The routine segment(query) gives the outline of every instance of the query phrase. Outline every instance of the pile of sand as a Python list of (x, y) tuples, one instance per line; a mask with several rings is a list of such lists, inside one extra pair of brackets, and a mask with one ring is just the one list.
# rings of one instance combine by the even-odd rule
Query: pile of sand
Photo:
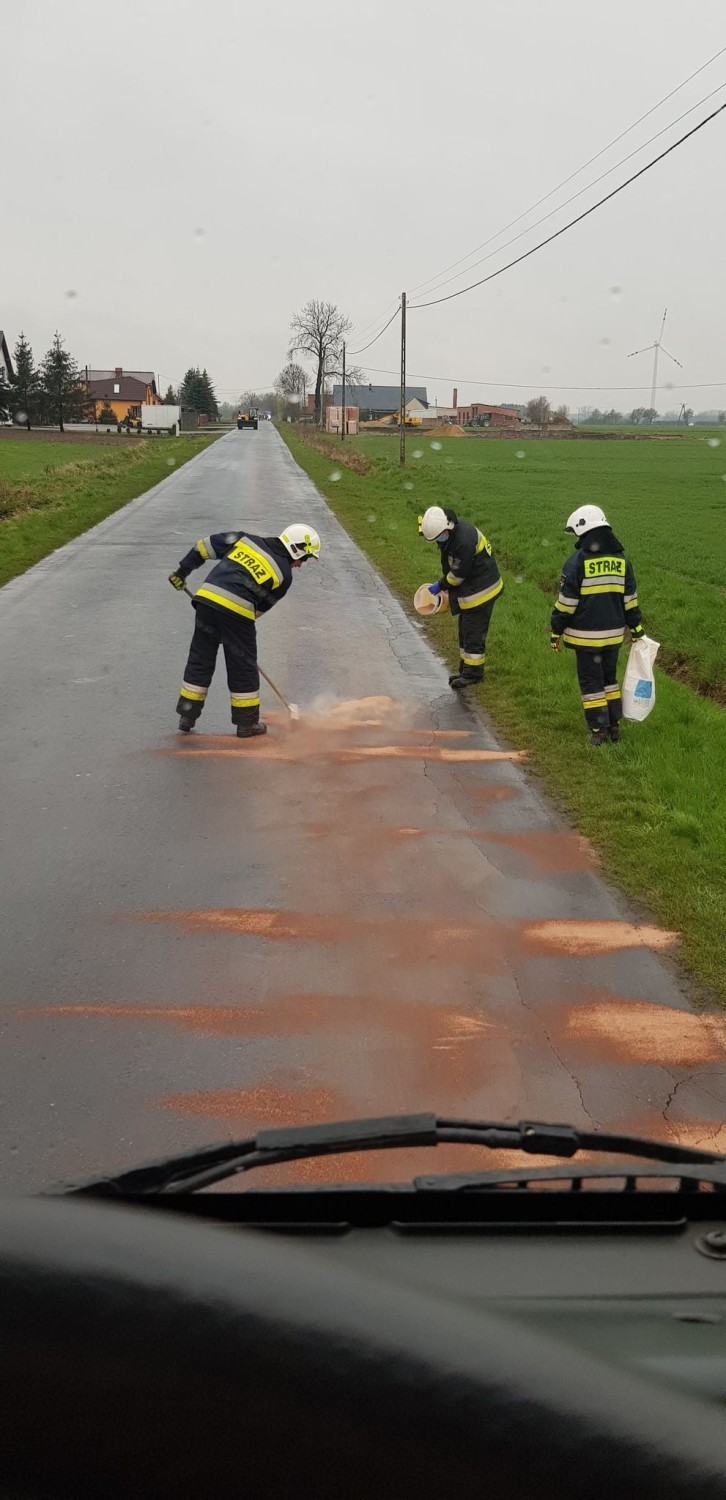
[(465, 429), (458, 424), (447, 425), (446, 423), (430, 427), (426, 426), (420, 430), (428, 437), (445, 438), (453, 437), (456, 438), (468, 436)]

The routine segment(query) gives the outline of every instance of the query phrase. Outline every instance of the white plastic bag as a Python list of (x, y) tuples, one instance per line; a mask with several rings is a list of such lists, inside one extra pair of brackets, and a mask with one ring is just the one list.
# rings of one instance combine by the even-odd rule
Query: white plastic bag
[(622, 691), (623, 718), (632, 721), (643, 721), (650, 713), (654, 705), (656, 693), (653, 665), (659, 649), (659, 643), (644, 635), (632, 643), (626, 668)]

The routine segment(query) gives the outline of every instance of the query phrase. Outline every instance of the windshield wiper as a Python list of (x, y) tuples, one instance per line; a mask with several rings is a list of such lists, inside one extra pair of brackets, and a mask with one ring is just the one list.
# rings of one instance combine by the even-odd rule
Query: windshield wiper
[[(435, 1147), (442, 1144), (469, 1144), (489, 1151), (512, 1150), (558, 1158), (571, 1158), (581, 1151), (628, 1156), (657, 1162), (681, 1164), (723, 1163), (726, 1187), (726, 1158), (722, 1154), (641, 1137), (577, 1129), (571, 1125), (526, 1121), (510, 1123), (447, 1119), (424, 1113), (263, 1130), (248, 1139), (210, 1145), (115, 1175), (103, 1177), (63, 1190), (72, 1194), (99, 1197), (121, 1197), (194, 1192), (253, 1169), (304, 1159), (369, 1150)], [(489, 1173), (414, 1179), (414, 1187), (474, 1187), (486, 1185)]]

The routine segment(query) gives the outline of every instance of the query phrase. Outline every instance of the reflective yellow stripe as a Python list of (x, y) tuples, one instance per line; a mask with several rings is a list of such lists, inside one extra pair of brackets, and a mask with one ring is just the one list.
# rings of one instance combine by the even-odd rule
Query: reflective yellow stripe
[(255, 610), (246, 604), (237, 604), (227, 597), (217, 593), (213, 588), (205, 587), (197, 591), (195, 598), (210, 601), (247, 618), (256, 620)]
[(485, 654), (474, 655), (472, 654), (468, 654), (462, 651), (461, 654), (461, 660), (465, 665), (472, 666), (479, 666), (485, 664)]
[(577, 604), (571, 605), (563, 604), (558, 599), (555, 603), (555, 608), (562, 613), (573, 614), (577, 608)]
[(493, 587), (486, 591), (477, 594), (464, 597), (459, 597), (458, 602), (460, 610), (469, 609), (477, 607), (495, 597), (503, 590), (503, 580), (500, 579)]
[(609, 637), (595, 638), (580, 635), (571, 631), (567, 628), (564, 633), (564, 638), (568, 644), (598, 650), (623, 643), (624, 632)]
[(476, 549), (475, 555), (479, 555), (485, 549), (489, 555), (491, 555), (492, 549), (490, 544), (487, 539), (482, 533), (478, 533), (479, 539)]
[(637, 595), (625, 599), (624, 606), (626, 611), (634, 609), (638, 607), (638, 600)]
[(210, 554), (205, 543), (204, 539), (200, 539), (195, 545), (203, 560), (209, 560)]
[(605, 697), (608, 702), (619, 699), (622, 696), (618, 687), (612, 690), (606, 689), (605, 693)]
[(595, 594), (616, 593), (624, 593), (624, 583), (612, 583), (610, 584), (586, 585), (581, 585), (581, 597), (588, 597)]
[(582, 702), (583, 706), (589, 708), (602, 707), (606, 707), (606, 698), (604, 694), (592, 694), (590, 695), (582, 695)]
[(238, 695), (230, 694), (232, 708), (260, 707), (260, 699), (259, 695)]
[(446, 582), (452, 586), (456, 587), (462, 584), (464, 579), (450, 572), (446, 576)]
[(183, 685), (180, 691), (180, 696), (191, 701), (204, 702), (207, 695), (207, 690), (193, 691)]

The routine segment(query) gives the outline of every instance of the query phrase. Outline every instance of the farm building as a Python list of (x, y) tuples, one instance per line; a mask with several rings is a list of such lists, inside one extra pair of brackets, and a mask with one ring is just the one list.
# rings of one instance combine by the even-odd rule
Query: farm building
[[(398, 413), (400, 405), (400, 386), (386, 386), (367, 384), (350, 386), (346, 384), (346, 401), (359, 407), (361, 421), (378, 420)], [(422, 409), (428, 407), (426, 387), (406, 386), (406, 410), (412, 401), (417, 401)], [(339, 407), (342, 403), (342, 385), (335, 385), (333, 392), (332, 404)]]
[(457, 407), (457, 421), (463, 426), (472, 425), (496, 428), (516, 428), (521, 424), (518, 412), (513, 409), (481, 403), (473, 403), (469, 405)]

